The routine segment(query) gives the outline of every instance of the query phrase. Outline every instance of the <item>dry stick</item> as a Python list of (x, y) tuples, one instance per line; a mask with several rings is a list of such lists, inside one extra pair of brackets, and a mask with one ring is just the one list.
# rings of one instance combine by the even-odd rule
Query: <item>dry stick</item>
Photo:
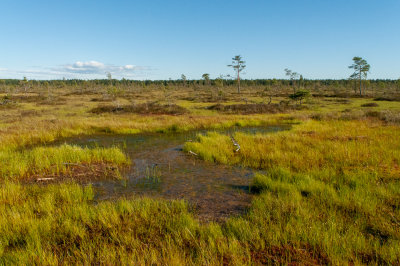
[(36, 181), (47, 181), (54, 180), (54, 178), (37, 178)]
[(234, 151), (237, 152), (241, 149), (239, 148), (241, 148), (237, 141), (236, 141), (232, 135), (230, 136), (231, 138), (231, 142), (232, 140), (233, 144), (237, 149)]
[(198, 154), (191, 151), (188, 152), (191, 154), (197, 156)]

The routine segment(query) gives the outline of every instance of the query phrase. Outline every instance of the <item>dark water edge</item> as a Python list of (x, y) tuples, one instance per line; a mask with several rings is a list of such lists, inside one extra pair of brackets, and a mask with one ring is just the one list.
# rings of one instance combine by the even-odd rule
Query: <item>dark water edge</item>
[(252, 127), (241, 127), (219, 130), (197, 130), (180, 133), (172, 133), (164, 134), (158, 133), (130, 135), (101, 135), (81, 136), (64, 139), (53, 144), (67, 143), (87, 147), (106, 147), (117, 146), (122, 148), (132, 161), (131, 166), (123, 171), (123, 180), (110, 180), (96, 181), (91, 183), (96, 192), (96, 201), (117, 199), (123, 197), (149, 197), (161, 199), (183, 199), (189, 202), (194, 212), (201, 221), (222, 221), (230, 216), (243, 214), (249, 206), (252, 196), (249, 192), (249, 183), (254, 173), (253, 169), (218, 164), (201, 160), (195, 156), (182, 152), (183, 145), (186, 141), (195, 140), (198, 134), (205, 134), (210, 131), (214, 131), (224, 134), (232, 134), (236, 132), (243, 132), (251, 134), (272, 134), (279, 131), (290, 129), (290, 125), (273, 125), (275, 126)]

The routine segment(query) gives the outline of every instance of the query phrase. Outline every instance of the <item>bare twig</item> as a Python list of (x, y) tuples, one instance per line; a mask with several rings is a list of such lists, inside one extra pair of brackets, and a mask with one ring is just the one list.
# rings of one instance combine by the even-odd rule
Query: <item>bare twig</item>
[(193, 152), (194, 151), (189, 151), (189, 153), (193, 155), (198, 156), (198, 154)]
[(236, 148), (235, 152), (238, 152), (240, 149), (241, 148), (237, 141), (236, 141), (232, 135), (230, 136), (231, 138), (231, 140), (233, 144)]
[(38, 178), (35, 180), (39, 182), (42, 181), (47, 181), (54, 180), (54, 178)]

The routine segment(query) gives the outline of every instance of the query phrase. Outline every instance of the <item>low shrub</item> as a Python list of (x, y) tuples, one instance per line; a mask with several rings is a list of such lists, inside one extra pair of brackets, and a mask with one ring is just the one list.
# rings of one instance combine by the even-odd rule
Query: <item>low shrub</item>
[(370, 103), (366, 103), (361, 105), (361, 107), (376, 107), (380, 106), (376, 103), (372, 103), (374, 102)]
[(145, 103), (134, 105), (124, 105), (120, 106), (110, 105), (105, 105), (94, 108), (89, 112), (97, 114), (106, 113), (127, 113), (148, 114), (155, 114), (160, 115), (164, 114), (171, 115), (180, 115), (188, 112), (188, 110), (178, 105), (174, 104), (170, 104), (162, 105), (154, 102), (152, 103)]
[(282, 113), (301, 108), (303, 109), (307, 107), (301, 106), (297, 106), (282, 104), (237, 104), (229, 105), (218, 104), (210, 106), (206, 108), (210, 110), (214, 110), (225, 113), (240, 114), (256, 114), (267, 113), (269, 114)]

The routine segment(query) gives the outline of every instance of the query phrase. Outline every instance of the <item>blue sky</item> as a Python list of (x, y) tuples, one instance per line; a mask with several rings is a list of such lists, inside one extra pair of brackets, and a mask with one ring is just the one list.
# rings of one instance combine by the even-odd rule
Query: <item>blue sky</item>
[(190, 79), (199, 79), (203, 73), (210, 73), (211, 78), (233, 73), (227, 66), (234, 55), (241, 54), (247, 63), (244, 78), (284, 78), (284, 69), (288, 68), (302, 74), (306, 78), (347, 78), (351, 71), (347, 68), (353, 56), (363, 56), (371, 65), (370, 78), (400, 78), (400, 0), (318, 0), (252, 0), (242, 1), (232, 0), (196, 1), (192, 0), (104, 1), (80, 0), (37, 1), (1, 0), (0, 31), (0, 78), (57, 79), (64, 78), (105, 78), (108, 71), (116, 78), (143, 79), (178, 79), (183, 73)]

